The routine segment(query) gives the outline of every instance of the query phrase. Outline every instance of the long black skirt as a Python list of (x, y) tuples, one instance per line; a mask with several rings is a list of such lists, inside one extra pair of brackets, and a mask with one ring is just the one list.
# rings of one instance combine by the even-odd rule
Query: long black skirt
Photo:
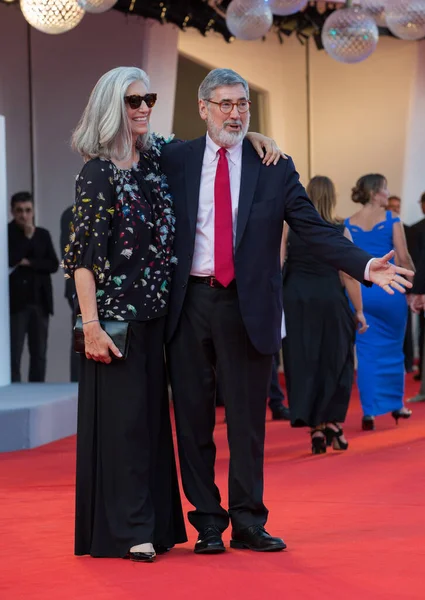
[(75, 555), (89, 554), (95, 557), (123, 557), (132, 546), (148, 542), (169, 547), (187, 540), (178, 485), (171, 429), (163, 350), (165, 318), (161, 318), (148, 322), (132, 322), (128, 358), (123, 361), (114, 361), (107, 365), (81, 357), (78, 407), (76, 502)]
[(283, 297), (287, 333), (282, 345), (291, 421), (293, 427), (307, 426), (313, 428), (327, 422), (344, 422), (347, 414), (354, 374), (354, 355), (355, 323), (354, 318), (336, 272), (334, 277), (327, 277), (299, 272), (292, 272), (285, 281)]

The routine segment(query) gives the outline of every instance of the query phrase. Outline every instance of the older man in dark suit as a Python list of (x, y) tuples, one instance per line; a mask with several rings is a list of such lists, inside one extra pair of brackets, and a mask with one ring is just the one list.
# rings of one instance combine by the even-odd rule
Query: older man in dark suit
[[(409, 229), (409, 235), (406, 237), (410, 253), (416, 268), (418, 267), (424, 245), (425, 231), (425, 217), (412, 225)], [(420, 310), (418, 314), (419, 330), (418, 342), (419, 346), (419, 371), (413, 378), (417, 380), (422, 380), (422, 367), (424, 356), (425, 328), (425, 317), (424, 310)], [(419, 201), (423, 213), (425, 216), (425, 193), (423, 193)]]
[[(282, 539), (270, 536), (264, 528), (268, 512), (263, 502), (263, 469), (266, 403), (273, 359), (281, 344), (282, 288), (280, 245), (284, 220), (325, 261), (362, 282), (367, 277), (392, 294), (391, 286), (401, 291), (405, 271), (386, 262), (391, 255), (375, 260), (343, 237), (334, 227), (323, 222), (306, 195), (291, 159), (280, 161), (277, 166), (266, 167), (245, 137), (249, 124), (249, 88), (245, 80), (232, 70), (218, 69), (210, 72), (199, 88), (199, 112), (207, 127), (207, 135), (191, 142), (168, 144), (162, 151), (162, 167), (167, 176), (174, 199), (177, 224), (175, 251), (178, 261), (174, 277), (168, 316), (168, 359), (175, 410), (184, 491), (195, 509), (189, 513), (189, 520), (199, 533), (195, 553), (216, 553), (225, 551), (221, 536), (231, 520), (233, 532), (230, 547), (266, 551), (283, 550), (286, 546)], [(214, 480), (215, 447), (213, 437), (215, 418), (215, 367), (222, 386), (226, 409), (230, 458), (228, 511), (221, 504), (220, 494)]]

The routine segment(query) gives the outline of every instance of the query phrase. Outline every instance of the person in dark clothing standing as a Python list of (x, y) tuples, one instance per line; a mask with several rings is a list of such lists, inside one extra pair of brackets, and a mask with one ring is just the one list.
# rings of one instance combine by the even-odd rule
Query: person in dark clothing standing
[[(424, 246), (425, 235), (425, 218), (424, 218), (410, 226), (410, 234), (407, 238), (408, 245), (411, 256), (416, 268), (418, 268)], [(419, 330), (418, 342), (419, 350), (419, 371), (414, 377), (415, 380), (422, 380), (422, 366), (424, 354), (423, 352), (425, 332), (425, 314), (423, 310), (420, 310), (418, 314)], [(425, 216), (425, 191), (419, 201), (422, 212)]]
[[(60, 247), (62, 258), (64, 258), (66, 249), (69, 243), (70, 230), (70, 226), (73, 219), (73, 206), (71, 205), (65, 209), (61, 216), (60, 225)], [(67, 300), (71, 310), (71, 328), (73, 328), (74, 320), (74, 299), (76, 292), (74, 280), (71, 278), (65, 279), (65, 297)], [(73, 347), (73, 343), (71, 343), (70, 358), (70, 378), (71, 382), (78, 382), (79, 372), (79, 358)]]
[[(418, 246), (421, 250), (420, 254), (416, 256), (416, 260), (415, 264), (416, 270), (413, 285), (411, 292), (407, 297), (410, 309), (416, 314), (423, 316), (425, 309), (425, 234), (416, 234), (422, 238), (417, 240)], [(425, 378), (421, 378), (421, 386), (417, 394), (406, 401), (408, 402), (416, 403), (419, 402), (425, 402)], [(420, 355), (420, 373), (424, 373), (424, 351), (423, 347), (419, 347)], [(420, 337), (420, 342), (424, 343), (423, 338)]]
[(20, 365), (24, 342), (27, 335), (30, 357), (29, 382), (43, 382), (45, 378), (49, 315), (53, 315), (53, 300), (51, 279), (50, 275), (58, 270), (59, 262), (48, 230), (34, 226), (34, 207), (32, 195), (28, 192), (18, 192), (11, 197), (11, 210), (13, 217), (8, 228), (9, 268), (11, 357), (12, 382), (21, 382)]

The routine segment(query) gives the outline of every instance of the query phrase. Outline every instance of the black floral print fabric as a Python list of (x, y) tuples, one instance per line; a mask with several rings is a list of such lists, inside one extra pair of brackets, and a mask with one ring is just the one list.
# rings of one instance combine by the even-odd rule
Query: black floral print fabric
[(98, 313), (100, 318), (122, 320), (146, 320), (166, 315), (173, 264), (176, 260), (173, 255), (173, 245), (175, 222), (172, 203), (165, 177), (159, 168), (159, 158), (164, 138), (154, 135), (148, 152), (141, 151), (139, 163), (130, 169), (120, 169), (113, 162), (99, 158), (93, 159), (86, 163), (76, 179), (76, 194), (69, 243), (65, 250), (63, 265), (66, 277), (73, 277), (76, 269), (83, 267), (91, 270), (95, 276)]

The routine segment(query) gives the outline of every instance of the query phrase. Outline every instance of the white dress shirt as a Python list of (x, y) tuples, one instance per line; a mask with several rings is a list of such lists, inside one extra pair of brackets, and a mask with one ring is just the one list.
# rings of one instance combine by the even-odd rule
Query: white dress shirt
[[(204, 277), (214, 275), (214, 219), (215, 215), (214, 204), (214, 189), (215, 179), (218, 162), (218, 152), (220, 148), (210, 137), (207, 132), (206, 139), (206, 144), (201, 175), (198, 212), (197, 218), (195, 244), (191, 271), (191, 275)], [(227, 149), (226, 156), (229, 167), (232, 209), (233, 235), (233, 244), (235, 244), (242, 166), (242, 141), (236, 145)]]

